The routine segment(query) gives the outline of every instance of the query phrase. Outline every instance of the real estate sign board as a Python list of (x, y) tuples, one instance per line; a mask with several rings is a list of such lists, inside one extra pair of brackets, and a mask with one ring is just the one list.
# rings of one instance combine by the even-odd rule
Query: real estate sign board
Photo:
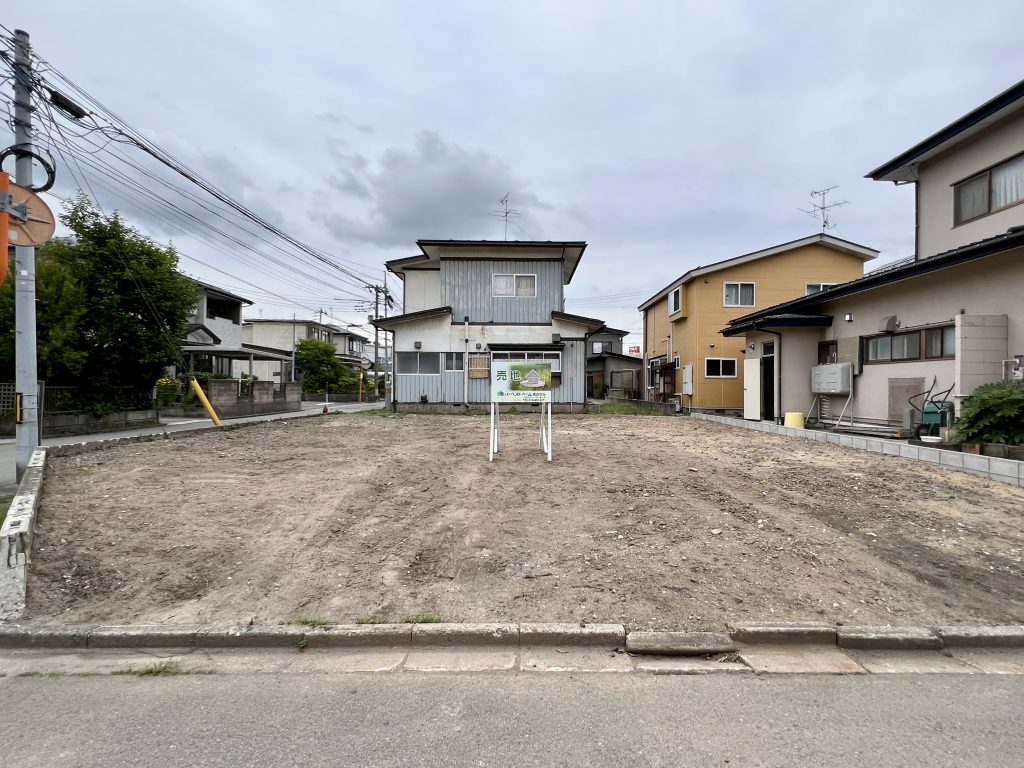
[(552, 401), (551, 368), (550, 362), (530, 361), (492, 361), (491, 374), (491, 401), (495, 403), (543, 403)]

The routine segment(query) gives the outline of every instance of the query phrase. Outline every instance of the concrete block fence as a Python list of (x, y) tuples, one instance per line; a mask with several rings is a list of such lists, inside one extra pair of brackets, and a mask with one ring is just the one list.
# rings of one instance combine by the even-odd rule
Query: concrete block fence
[(692, 418), (783, 436), (799, 438), (918, 461), (972, 474), (1003, 483), (1024, 487), (1024, 462), (1013, 460), (912, 445), (903, 441), (817, 430), (789, 427), (769, 422), (754, 421), (702, 413), (692, 413)]
[(41, 448), (34, 451), (0, 530), (0, 621), (18, 617), (25, 609), (27, 579), (35, 517), (38, 506), (46, 458), (46, 450)]

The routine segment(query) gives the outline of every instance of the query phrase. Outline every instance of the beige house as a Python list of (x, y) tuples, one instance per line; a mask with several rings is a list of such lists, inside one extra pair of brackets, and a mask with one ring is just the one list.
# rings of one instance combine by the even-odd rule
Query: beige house
[[(1023, 81), (869, 174), (872, 179), (916, 184), (917, 256), (816, 294), (780, 304), (732, 320), (722, 332), (727, 338), (743, 338), (745, 353), (744, 417), (762, 419), (761, 391), (773, 389), (776, 415), (799, 411), (828, 423), (854, 424), (862, 431), (895, 429), (906, 421), (911, 396), (926, 391), (945, 392), (958, 410), (960, 401), (983, 383), (1024, 375), (1024, 88)], [(765, 377), (767, 355), (774, 361), (770, 380)]]

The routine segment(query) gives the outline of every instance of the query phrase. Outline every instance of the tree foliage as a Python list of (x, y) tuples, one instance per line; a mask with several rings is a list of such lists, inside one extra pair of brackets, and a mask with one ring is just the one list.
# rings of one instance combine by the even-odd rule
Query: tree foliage
[(1024, 385), (1018, 382), (1000, 381), (980, 386), (962, 402), (960, 417), (955, 424), (963, 443), (989, 443), (1024, 444)]
[(358, 391), (359, 373), (345, 366), (336, 356), (336, 347), (330, 343), (311, 338), (299, 340), (296, 346), (296, 370), (301, 378), (304, 392), (315, 393), (323, 393), (327, 390), (337, 393)]
[[(87, 197), (81, 194), (66, 205), (60, 219), (74, 234), (75, 243), (53, 242), (37, 250), (37, 323), (39, 376), (51, 385), (81, 386), (95, 403), (111, 400), (115, 387), (127, 387), (136, 392), (148, 393), (165, 368), (179, 360), (186, 325), (198, 300), (197, 284), (177, 272), (178, 257), (172, 246), (161, 247), (126, 224), (117, 213), (108, 216), (98, 211)], [(0, 292), (0, 330), (14, 330), (13, 280), (7, 280)], [(13, 381), (14, 370), (13, 333), (5, 333), (0, 351), (0, 375)]]

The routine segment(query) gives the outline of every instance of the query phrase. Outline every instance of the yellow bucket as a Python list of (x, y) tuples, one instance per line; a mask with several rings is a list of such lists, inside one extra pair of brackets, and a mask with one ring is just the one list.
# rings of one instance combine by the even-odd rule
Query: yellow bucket
[(801, 412), (786, 412), (784, 420), (784, 426), (794, 428), (804, 429), (804, 414)]

